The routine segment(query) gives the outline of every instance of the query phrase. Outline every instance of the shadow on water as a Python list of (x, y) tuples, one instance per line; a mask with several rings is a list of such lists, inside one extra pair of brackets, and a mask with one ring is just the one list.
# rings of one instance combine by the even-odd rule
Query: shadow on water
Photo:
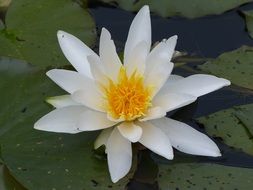
[[(253, 2), (218, 16), (208, 16), (197, 19), (188, 19), (175, 17), (170, 19), (162, 18), (152, 14), (152, 41), (155, 42), (176, 34), (179, 38), (176, 50), (183, 51), (202, 57), (207, 57), (214, 58), (224, 52), (233, 50), (244, 45), (248, 45), (253, 46), (253, 41), (246, 31), (244, 19), (239, 12), (243, 10), (253, 9)], [(234, 91), (228, 87), (199, 98), (197, 103), (188, 106), (177, 112), (170, 113), (167, 115), (185, 122), (197, 129), (203, 132), (203, 128), (192, 121), (192, 118), (203, 116), (217, 111), (235, 106), (249, 103), (253, 103), (253, 98), (252, 94), (243, 93)], [(117, 8), (101, 6), (100, 4), (91, 4), (90, 10), (96, 21), (98, 32), (102, 27), (106, 27), (110, 31), (118, 49), (118, 51), (122, 51), (124, 46), (130, 24), (135, 14)], [(157, 172), (154, 165), (154, 161), (149, 160), (149, 151), (139, 151), (140, 161), (133, 180), (129, 184), (127, 189), (131, 190), (141, 189), (154, 190), (160, 189), (155, 181)], [(176, 157), (183, 157), (196, 159), (200, 162), (209, 162), (220, 164), (233, 166), (253, 168), (253, 157), (242, 152), (236, 151), (224, 144), (218, 139), (214, 139), (221, 149), (223, 153), (222, 157), (218, 159), (185, 155), (176, 151)], [(183, 76), (187, 76), (193, 73), (177, 68), (173, 72)], [(141, 178), (144, 173), (151, 173), (148, 177), (149, 183)], [(144, 169), (147, 162), (153, 167)], [(164, 159), (160, 159), (161, 162), (170, 163)]]

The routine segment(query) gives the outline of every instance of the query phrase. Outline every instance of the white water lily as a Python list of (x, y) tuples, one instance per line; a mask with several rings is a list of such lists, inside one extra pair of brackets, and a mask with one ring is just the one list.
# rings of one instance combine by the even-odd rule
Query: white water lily
[(77, 71), (72, 71), (60, 69), (54, 69), (47, 72), (48, 76), (63, 89), (69, 93), (68, 95), (53, 97), (47, 101), (57, 108), (35, 123), (35, 129), (47, 131), (67, 133), (76, 133), (103, 129), (95, 143), (95, 149), (105, 144), (111, 180), (115, 183), (129, 172), (132, 161), (132, 150), (131, 143), (138, 142), (154, 152), (168, 159), (173, 159), (173, 147), (188, 154), (217, 157), (221, 155), (218, 147), (211, 139), (184, 123), (165, 117), (166, 112), (182, 107), (195, 101), (198, 97), (229, 85), (230, 81), (210, 75), (198, 74), (184, 78), (176, 75), (170, 75), (174, 65), (171, 61), (178, 36), (173, 36), (159, 43), (155, 48), (150, 51), (151, 45), (151, 28), (149, 6), (144, 6), (135, 17), (130, 28), (124, 51), (124, 63), (122, 64), (117, 54), (115, 46), (110, 34), (104, 27), (102, 30), (100, 39), (99, 56), (74, 36), (62, 31), (57, 34), (61, 49), (69, 61)]

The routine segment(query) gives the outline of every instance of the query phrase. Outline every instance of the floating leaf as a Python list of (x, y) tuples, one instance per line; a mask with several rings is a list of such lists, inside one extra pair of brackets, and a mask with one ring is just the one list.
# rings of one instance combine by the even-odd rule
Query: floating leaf
[(251, 37), (252, 39), (253, 37), (253, 10), (249, 10), (251, 11), (244, 11), (242, 12), (245, 16), (247, 29), (249, 33), (249, 34)]
[[(1, 136), (5, 133), (12, 127), (18, 123), (30, 117), (31, 114), (34, 114), (31, 112), (27, 112), (29, 108), (27, 106), (32, 103), (36, 108), (35, 102), (33, 100), (42, 101), (46, 98), (45, 97), (44, 91), (49, 91), (50, 94), (49, 87), (53, 88), (53, 83), (49, 83), (50, 81), (45, 77), (43, 77), (47, 85), (46, 87), (44, 83), (39, 83), (43, 78), (41, 75), (36, 77), (32, 77), (32, 75), (37, 76), (37, 70), (25, 62), (17, 60), (6, 58), (0, 58), (0, 84), (1, 98), (2, 104), (0, 110), (0, 144), (1, 142)], [(28, 97), (34, 96), (34, 100)], [(58, 92), (55, 89), (54, 92)], [(43, 108), (47, 108), (45, 105)]]
[(253, 116), (252, 118), (253, 114), (253, 105), (249, 106), (246, 106), (242, 108), (238, 107), (240, 108), (236, 109), (236, 113), (235, 114), (239, 120), (243, 123), (244, 127), (245, 125), (249, 131), (250, 134), (253, 135)]
[(213, 61), (210, 61), (204, 64), (199, 66), (200, 69), (204, 71), (230, 80), (233, 84), (247, 88), (253, 89), (253, 47), (243, 46), (242, 47), (236, 50), (229, 52), (224, 53), (219, 56), (218, 58)]
[(4, 165), (0, 164), (0, 189), (3, 190), (25, 190), (25, 188), (20, 185), (9, 173), (7, 169)]
[(10, 170), (11, 174), (25, 187), (30, 190), (61, 189), (75, 189), (73, 190), (94, 189), (100, 190), (111, 189), (124, 189), (129, 180), (129, 175), (116, 184), (112, 184), (108, 171), (107, 162), (104, 154), (100, 155), (93, 151), (93, 143), (98, 132), (84, 132), (80, 134), (73, 135), (52, 133), (44, 132), (33, 129), (34, 123), (41, 117), (53, 109), (44, 102), (46, 96), (58, 95), (64, 93), (56, 85), (47, 78), (44, 71), (39, 71), (24, 62), (14, 61), (3, 58), (0, 62), (0, 89), (1, 93), (0, 124), (0, 132), (1, 154), (3, 160), (5, 164)]
[(68, 64), (62, 53), (58, 44), (56, 34), (58, 30), (64, 30), (71, 33), (84, 41), (87, 45), (91, 45), (94, 43), (96, 35), (94, 22), (87, 10), (82, 9), (76, 2), (69, 0), (38, 0), (34, 1), (28, 0), (19, 0), (12, 2), (7, 12), (6, 19), (6, 23), (7, 29), (0, 31), (0, 56), (6, 56), (19, 59), (24, 60), (34, 65), (40, 66), (42, 68), (49, 66), (57, 67)]
[(253, 104), (249, 104), (247, 105), (239, 106), (229, 109), (220, 111), (207, 116), (196, 119), (201, 123), (204, 124), (207, 133), (212, 136), (221, 137), (224, 142), (228, 145), (234, 147), (243, 151), (249, 154), (253, 155), (253, 142), (252, 138), (253, 134), (253, 127), (252, 118), (253, 108)]
[(161, 190), (166, 190), (171, 189), (169, 190), (194, 189), (211, 190), (226, 189), (237, 190), (241, 189), (246, 190), (251, 190), (253, 185), (252, 174), (253, 176), (253, 169), (240, 168), (218, 165), (214, 164), (194, 163), (177, 163), (170, 165), (159, 165), (158, 183)]
[(149, 5), (151, 10), (161, 16), (166, 17), (177, 16), (181, 16), (191, 18), (195, 18), (205, 16), (207, 15), (220, 14), (226, 11), (234, 8), (248, 2), (251, 2), (251, 0), (195, 0), (190, 0), (192, 1), (186, 0), (158, 0), (154, 1), (148, 0), (140, 0), (136, 1), (130, 0), (99, 0), (106, 3), (110, 3), (112, 4), (116, 3), (122, 8), (126, 10), (136, 11), (140, 9), (143, 5)]

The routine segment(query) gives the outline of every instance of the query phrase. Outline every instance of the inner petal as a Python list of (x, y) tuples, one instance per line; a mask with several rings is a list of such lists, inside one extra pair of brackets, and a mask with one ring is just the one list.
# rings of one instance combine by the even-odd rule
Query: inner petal
[(145, 116), (149, 107), (151, 107), (151, 101), (152, 87), (148, 85), (148, 87), (144, 85), (143, 76), (139, 74), (135, 70), (128, 78), (125, 67), (122, 66), (119, 72), (117, 82), (110, 81), (108, 87), (105, 88), (105, 92), (107, 103), (107, 110), (110, 116), (116, 119), (120, 118), (129, 121), (133, 120), (140, 117)]

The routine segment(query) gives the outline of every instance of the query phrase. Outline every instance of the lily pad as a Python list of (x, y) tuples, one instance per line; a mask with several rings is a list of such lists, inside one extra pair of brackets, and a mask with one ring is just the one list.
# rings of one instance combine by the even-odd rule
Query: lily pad
[(113, 184), (109, 176), (106, 158), (104, 154), (98, 154), (93, 151), (93, 143), (98, 132), (84, 132), (80, 134), (73, 135), (52, 133), (44, 132), (33, 129), (34, 123), (41, 117), (53, 109), (44, 102), (46, 96), (58, 95), (64, 93), (56, 85), (47, 78), (44, 70), (38, 70), (24, 62), (14, 61), (3, 58), (0, 62), (0, 91), (5, 92), (0, 95), (2, 104), (0, 110), (0, 133), (1, 155), (3, 161), (10, 171), (11, 174), (26, 188), (30, 190), (59, 189), (72, 189), (77, 190), (90, 189), (102, 190), (109, 189), (124, 189), (129, 180), (131, 173), (117, 184)]
[(232, 83), (239, 86), (251, 89), (253, 89), (253, 82), (252, 84), (253, 78), (253, 47), (243, 46), (242, 47), (236, 50), (229, 52), (224, 53), (219, 56), (218, 58), (213, 61), (210, 61), (204, 64), (199, 66), (200, 69), (204, 71), (215, 75), (221, 77), (231, 80)]
[(252, 39), (253, 37), (253, 10), (249, 10), (251, 11), (242, 11), (243, 15), (244, 14), (246, 21), (247, 31), (248, 29), (249, 34), (251, 37)]
[(190, 18), (195, 18), (204, 16), (209, 15), (220, 14), (226, 11), (234, 8), (248, 2), (251, 2), (251, 0), (195, 0), (176, 0), (178, 1), (172, 0), (158, 0), (154, 1), (148, 0), (140, 0), (136, 1), (128, 0), (99, 0), (108, 3), (113, 4), (115, 3), (122, 8), (126, 10), (137, 11), (144, 5), (149, 5), (152, 12), (154, 12), (159, 15), (164, 17), (179, 16)]
[(225, 110), (220, 111), (207, 116), (201, 117), (197, 119), (200, 123), (204, 124), (207, 133), (212, 136), (219, 137), (228, 145), (241, 150), (249, 154), (253, 155), (253, 127), (252, 118), (253, 108), (253, 104), (249, 104), (247, 105), (239, 106)]
[(161, 190), (168, 190), (191, 189), (214, 190), (219, 190), (226, 189), (237, 190), (241, 189), (246, 190), (251, 190), (253, 185), (252, 174), (253, 176), (253, 169), (240, 168), (218, 165), (214, 164), (194, 163), (177, 163), (170, 165), (159, 165), (158, 183)]
[(236, 114), (235, 114), (240, 121), (241, 121), (244, 126), (246, 126), (249, 131), (250, 134), (253, 135), (253, 116), (252, 118), (253, 114), (253, 105), (249, 106), (246, 106), (242, 108), (237, 108), (236, 110)]
[(0, 56), (6, 56), (23, 60), (39, 67), (44, 68), (50, 66), (57, 67), (68, 64), (62, 53), (58, 44), (56, 34), (58, 30), (64, 30), (76, 36), (82, 40), (88, 45), (91, 46), (95, 41), (96, 34), (94, 21), (86, 9), (82, 9), (79, 4), (71, 0), (38, 0), (34, 1), (28, 0), (20, 0), (12, 2), (7, 12), (6, 19), (6, 29), (0, 30)]
[(25, 188), (18, 183), (9, 173), (7, 169), (4, 165), (0, 164), (0, 189), (3, 190), (25, 190)]

